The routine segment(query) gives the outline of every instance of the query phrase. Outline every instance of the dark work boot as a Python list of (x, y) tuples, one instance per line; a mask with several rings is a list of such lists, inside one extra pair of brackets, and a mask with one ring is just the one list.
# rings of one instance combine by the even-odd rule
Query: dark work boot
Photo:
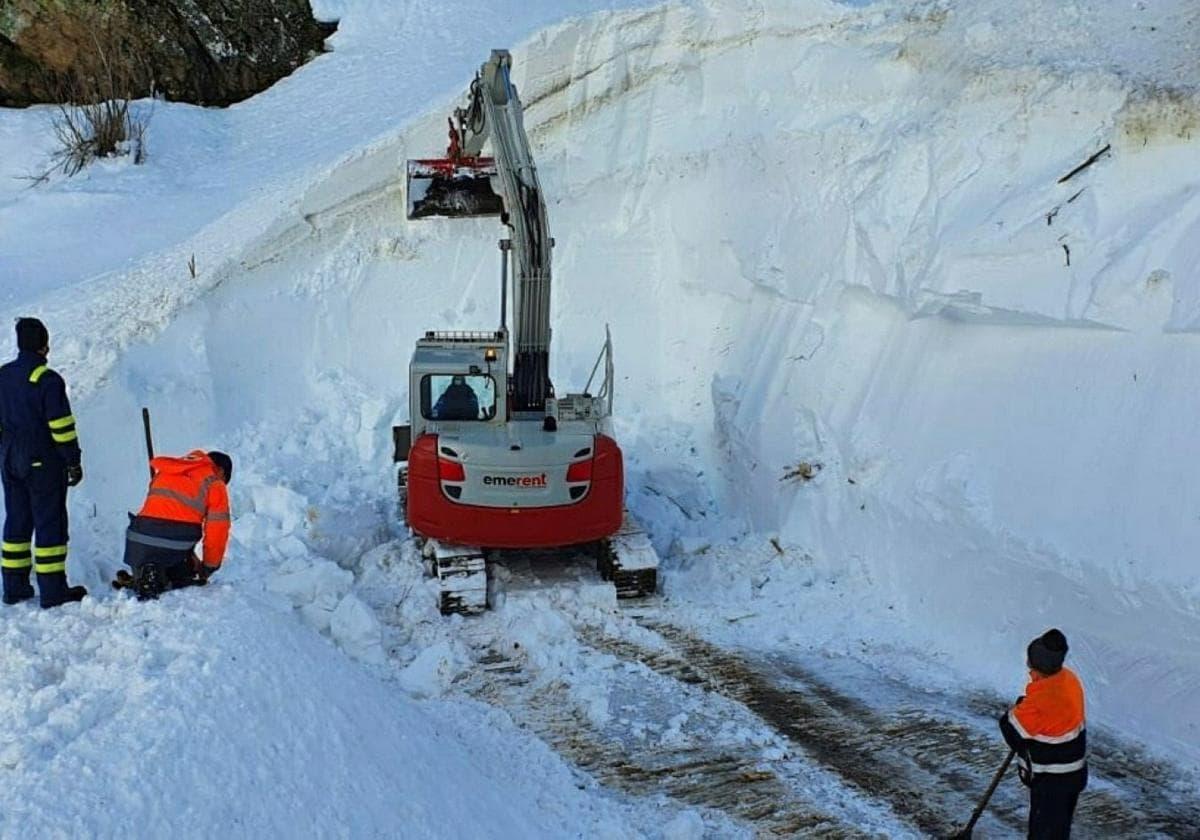
[(65, 572), (53, 572), (37, 574), (41, 608), (47, 609), (59, 606), (63, 604), (82, 600), (87, 594), (86, 588), (82, 586), (68, 586)]
[(3, 603), (7, 605), (13, 605), (32, 598), (35, 594), (29, 580), (29, 569), (14, 569), (4, 568), (3, 573)]
[(156, 599), (169, 588), (169, 582), (164, 572), (157, 563), (147, 563), (134, 570), (134, 590), (138, 601), (152, 600)]

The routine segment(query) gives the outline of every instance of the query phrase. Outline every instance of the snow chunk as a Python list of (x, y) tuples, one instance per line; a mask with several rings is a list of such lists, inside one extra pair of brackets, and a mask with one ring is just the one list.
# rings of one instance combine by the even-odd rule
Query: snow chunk
[(381, 664), (387, 660), (382, 647), (382, 633), (380, 624), (373, 611), (354, 595), (347, 595), (338, 605), (330, 619), (330, 631), (332, 636), (347, 653), (358, 660), (373, 664)]
[(440, 641), (421, 651), (417, 656), (400, 674), (399, 681), (402, 687), (412, 694), (419, 697), (431, 697), (441, 695), (448, 689), (454, 678), (471, 664), (464, 659), (449, 641)]
[(288, 488), (276, 485), (270, 486), (261, 485), (250, 488), (249, 495), (253, 512), (273, 520), (280, 533), (285, 535), (291, 534), (305, 526), (307, 521), (308, 502), (305, 497)]
[(703, 818), (697, 811), (691, 810), (679, 813), (663, 827), (663, 840), (700, 840), (704, 837), (705, 829)]

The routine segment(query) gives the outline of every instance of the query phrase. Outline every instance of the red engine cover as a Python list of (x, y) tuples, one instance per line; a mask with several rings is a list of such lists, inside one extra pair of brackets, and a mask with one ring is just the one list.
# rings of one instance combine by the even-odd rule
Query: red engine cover
[(409, 454), (407, 517), (408, 525), (420, 535), (450, 543), (491, 548), (553, 548), (591, 542), (613, 536), (621, 526), (623, 507), (623, 456), (615, 441), (604, 435), (596, 435), (590, 489), (583, 499), (574, 504), (537, 508), (497, 508), (460, 504), (446, 497), (441, 488), (438, 464), (436, 435), (426, 434), (414, 441)]

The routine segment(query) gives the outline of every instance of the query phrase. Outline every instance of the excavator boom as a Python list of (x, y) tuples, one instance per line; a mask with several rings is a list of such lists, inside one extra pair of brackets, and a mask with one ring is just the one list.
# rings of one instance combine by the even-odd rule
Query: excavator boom
[[(511, 231), (511, 249), (514, 266), (513, 410), (517, 412), (543, 412), (547, 398), (555, 395), (549, 376), (551, 263), (551, 240), (545, 204), (524, 125), (522, 104), (510, 77), (511, 57), (507, 50), (494, 50), (470, 86), (467, 106), (457, 109), (450, 121), (447, 158), (414, 160), (408, 162), (408, 217), (413, 219), (436, 215), (457, 217), (499, 214)], [(494, 158), (480, 157), (485, 141), (490, 141)]]

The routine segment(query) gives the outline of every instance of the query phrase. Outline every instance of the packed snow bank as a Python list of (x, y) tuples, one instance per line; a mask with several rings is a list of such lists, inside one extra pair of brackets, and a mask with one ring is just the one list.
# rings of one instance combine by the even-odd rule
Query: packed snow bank
[(285, 837), (290, 836), (524, 837), (625, 836), (637, 833), (618, 805), (582, 790), (573, 773), (542, 744), (519, 735), (502, 714), (462, 701), (443, 700), (437, 707), (416, 704), (294, 621), (280, 620), (277, 605), (236, 588), (220, 584), (142, 604), (124, 599), (90, 600), (46, 614), (33, 607), (10, 611), (0, 628), (5, 654), (0, 683), (0, 710), (7, 724), (0, 738), (0, 781), (7, 792), (0, 822), (0, 837), (77, 836)]
[[(1020, 684), (1024, 644), (1048, 625), (1062, 626), (1073, 640), (1074, 662), (1090, 680), (1093, 717), (1196, 762), (1200, 708), (1186, 700), (1200, 688), (1200, 583), (1190, 549), (1200, 538), (1191, 465), (1200, 453), (1188, 419), (1197, 413), (1196, 262), (1200, 255), (1200, 144), (1194, 141), (1200, 102), (1170, 69), (1193, 67), (1197, 11), (1172, 3), (1151, 21), (1108, 7), (1091, 30), (1113, 42), (1129, 24), (1177, 23), (1148, 65), (1089, 47), (1074, 53), (1022, 44), (1016, 25), (1065, 34), (1071, 23), (1034, 12), (1003, 25), (999, 7), (978, 2), (908, 13), (881, 6), (831, 23), (827, 6), (768, 5), (760, 15), (740, 16), (730, 4), (664, 10), (550, 32), (528, 48), (527, 77), (553, 91), (530, 114), (546, 119), (538, 137), (547, 193), (569, 197), (554, 209), (560, 247), (557, 336), (576, 335), (600, 317), (615, 324), (621, 415), (634, 423), (636, 506), (658, 524), (658, 533), (711, 537), (714, 511), (740, 511), (752, 526), (813, 557), (819, 574), (853, 582), (841, 616), (852, 635), (860, 613), (882, 611), (894, 638), (946, 655), (961, 672), (1007, 693)], [(574, 63), (608, 41), (625, 46), (585, 69)], [(803, 460), (821, 466), (811, 481), (783, 478)], [(1108, 144), (1109, 152), (1065, 182), (1059, 179)], [(717, 504), (698, 505), (698, 487), (715, 491)]]

